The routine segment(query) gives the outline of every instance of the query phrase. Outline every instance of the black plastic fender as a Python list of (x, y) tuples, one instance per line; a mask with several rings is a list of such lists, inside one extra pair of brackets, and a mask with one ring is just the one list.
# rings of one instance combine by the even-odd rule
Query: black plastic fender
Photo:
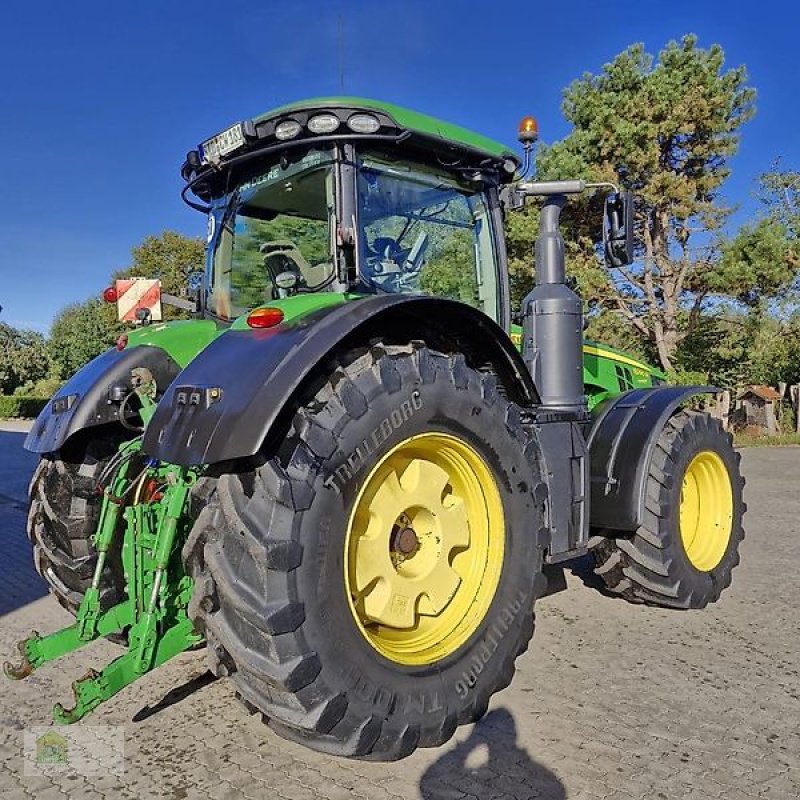
[(209, 464), (255, 455), (274, 423), (305, 379), (339, 346), (346, 348), (380, 337), (399, 343), (424, 338), (433, 348), (451, 342), (478, 366), (491, 365), (511, 399), (528, 406), (539, 400), (530, 375), (508, 335), (484, 313), (458, 301), (415, 295), (374, 295), (336, 304), (284, 322), (271, 329), (229, 330), (207, 346), (184, 370), (163, 396), (145, 433), (143, 448), (148, 455), (179, 465)]
[(137, 367), (146, 367), (153, 375), (159, 388), (166, 387), (181, 370), (178, 365), (163, 349), (147, 345), (143, 345), (120, 351), (112, 349), (102, 353), (75, 373), (42, 410), (23, 444), (26, 449), (38, 453), (53, 452), (61, 448), (70, 436), (83, 429), (119, 420), (120, 403), (111, 401), (109, 391), (114, 386), (131, 387), (131, 370)]
[(643, 521), (646, 479), (651, 456), (657, 440), (668, 420), (683, 401), (694, 395), (719, 393), (719, 389), (707, 386), (664, 386), (630, 391), (609, 399), (599, 405), (596, 410), (587, 442), (590, 455), (590, 523), (593, 528), (605, 528), (627, 531), (636, 530)]

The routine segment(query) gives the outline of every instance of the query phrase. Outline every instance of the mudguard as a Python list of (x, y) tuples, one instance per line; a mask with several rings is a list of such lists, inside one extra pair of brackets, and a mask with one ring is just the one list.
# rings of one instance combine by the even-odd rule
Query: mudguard
[(130, 390), (131, 382), (131, 370), (137, 367), (144, 367), (150, 370), (160, 388), (166, 387), (180, 371), (179, 366), (163, 349), (151, 346), (138, 346), (120, 351), (111, 349), (96, 357), (73, 375), (70, 379), (55, 395), (39, 415), (25, 441), (24, 446), (27, 450), (38, 453), (53, 452), (61, 448), (70, 436), (83, 429), (119, 420), (120, 403), (112, 400), (109, 393), (113, 386), (123, 386)]
[(605, 528), (627, 531), (636, 530), (643, 521), (646, 481), (650, 460), (658, 438), (668, 420), (683, 401), (694, 395), (719, 393), (719, 389), (707, 386), (667, 386), (630, 391), (604, 401), (596, 410), (587, 442), (590, 454), (590, 523), (593, 528)]
[(179, 465), (209, 464), (255, 455), (275, 421), (306, 378), (338, 347), (351, 347), (377, 337), (400, 342), (423, 338), (433, 347), (456, 341), (460, 352), (468, 352), (475, 363), (492, 367), (511, 398), (527, 406), (539, 400), (530, 376), (521, 357), (505, 332), (483, 313), (460, 302), (433, 297), (401, 295), (377, 295), (333, 305), (283, 323), (271, 329), (229, 330), (209, 344), (184, 370), (162, 398), (145, 433), (143, 448), (148, 455)]

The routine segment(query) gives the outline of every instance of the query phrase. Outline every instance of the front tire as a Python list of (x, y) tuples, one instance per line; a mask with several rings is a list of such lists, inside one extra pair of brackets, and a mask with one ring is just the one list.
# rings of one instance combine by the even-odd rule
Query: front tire
[(446, 356), (419, 346), (375, 346), (335, 372), (296, 414), (287, 435), (256, 463), (221, 476), (207, 506), (201, 511), (183, 553), (197, 586), (189, 612), (207, 638), (212, 671), (230, 675), (245, 703), (279, 733), (328, 754), (386, 760), (402, 758), (419, 746), (438, 746), (450, 738), (458, 725), (476, 720), (485, 713), (491, 695), (511, 682), (515, 658), (525, 649), (533, 631), (533, 596), (543, 589), (538, 533), (543, 523), (543, 488), (538, 473), (538, 450), (522, 429), (517, 408), (499, 395), (492, 379), (469, 368), (461, 356)]
[(733, 448), (731, 435), (724, 431), (719, 421), (704, 413), (687, 410), (678, 413), (670, 419), (658, 439), (647, 477), (644, 522), (633, 534), (607, 531), (592, 541), (596, 573), (602, 578), (609, 590), (632, 602), (684, 609), (701, 608), (717, 600), (731, 582), (733, 569), (739, 564), (739, 547), (744, 537), (742, 518), (746, 507), (742, 499), (743, 479), (739, 468), (740, 456)]

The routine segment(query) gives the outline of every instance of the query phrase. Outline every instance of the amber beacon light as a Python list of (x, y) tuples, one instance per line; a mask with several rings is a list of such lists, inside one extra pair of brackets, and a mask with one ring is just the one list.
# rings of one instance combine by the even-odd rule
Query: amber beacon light
[(518, 140), (524, 145), (529, 146), (538, 139), (538, 124), (536, 120), (533, 116), (525, 116), (521, 121), (518, 128)]

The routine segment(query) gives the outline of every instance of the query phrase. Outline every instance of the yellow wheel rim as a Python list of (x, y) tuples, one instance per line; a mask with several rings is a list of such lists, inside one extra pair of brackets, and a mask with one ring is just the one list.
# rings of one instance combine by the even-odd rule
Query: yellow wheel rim
[(717, 453), (710, 451), (701, 451), (689, 463), (682, 482), (680, 509), (680, 530), (683, 547), (690, 562), (699, 571), (707, 572), (718, 566), (726, 551), (731, 537), (733, 516), (733, 495), (730, 477), (724, 462)]
[(373, 647), (390, 660), (405, 665), (425, 665), (441, 660), (456, 651), (478, 628), (489, 609), (500, 578), (505, 545), (504, 513), (497, 483), (485, 460), (469, 445), (451, 435), (430, 432), (405, 439), (382, 458), (367, 477), (357, 497), (349, 520), (345, 549), (345, 583), (351, 611), (361, 633)]

